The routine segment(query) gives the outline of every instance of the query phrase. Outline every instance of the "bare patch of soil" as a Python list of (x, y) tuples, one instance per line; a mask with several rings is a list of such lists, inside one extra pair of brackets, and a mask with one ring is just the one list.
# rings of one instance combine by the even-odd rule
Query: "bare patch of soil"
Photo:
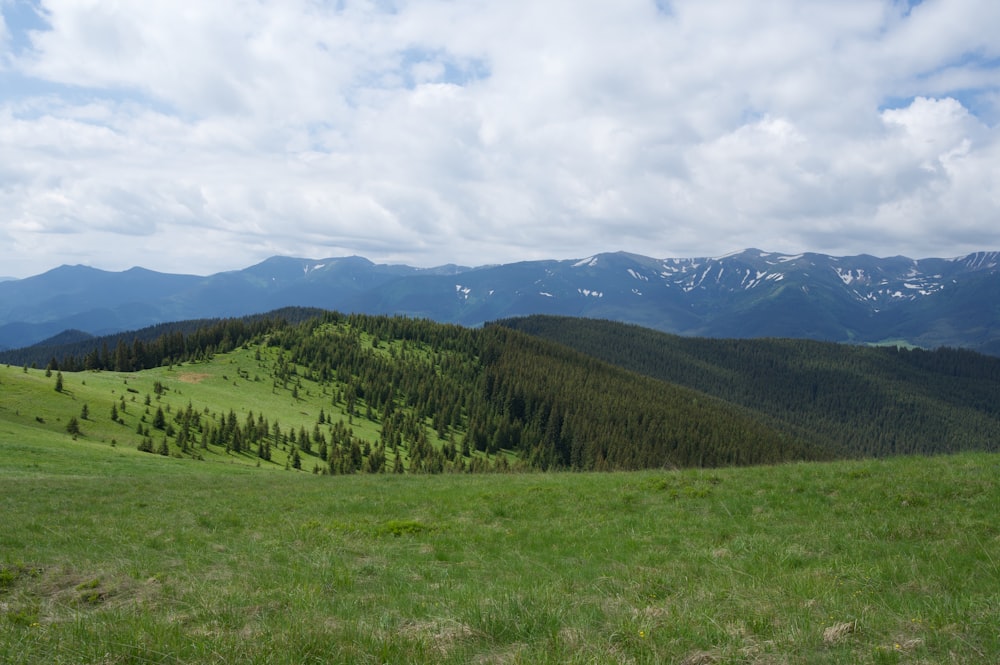
[(210, 374), (189, 372), (181, 374), (177, 377), (178, 380), (185, 383), (193, 384), (197, 384), (210, 377)]

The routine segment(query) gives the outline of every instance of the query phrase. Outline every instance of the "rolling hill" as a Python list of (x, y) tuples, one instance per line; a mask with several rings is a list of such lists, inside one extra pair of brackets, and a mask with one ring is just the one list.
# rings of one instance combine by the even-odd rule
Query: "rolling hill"
[(951, 452), (968, 446), (995, 451), (1000, 439), (1000, 360), (965, 350), (943, 348), (932, 351), (894, 347), (866, 347), (808, 340), (777, 339), (729, 340), (675, 336), (619, 322), (561, 317), (533, 316), (501, 321), (501, 325), (559, 343), (611, 364), (675, 385), (681, 385), (749, 410), (832, 450), (841, 445), (853, 454), (871, 455)]
[[(76, 354), (53, 352), (46, 366), (7, 365), (0, 374), (4, 395), (0, 420), (50, 436), (75, 436), (196, 459), (210, 455), (244, 463), (283, 466), (294, 462), (324, 473), (403, 471), (435, 472), (518, 468), (596, 470), (739, 465), (968, 450), (996, 450), (1000, 437), (1000, 360), (968, 351), (872, 348), (802, 340), (727, 340), (686, 338), (614, 322), (539, 316), (504, 321), (475, 329), (402, 317), (355, 315), (292, 309), (265, 316), (179, 324), (156, 337), (75, 342)], [(79, 431), (66, 429), (73, 418)], [(68, 387), (55, 391), (57, 379)]]

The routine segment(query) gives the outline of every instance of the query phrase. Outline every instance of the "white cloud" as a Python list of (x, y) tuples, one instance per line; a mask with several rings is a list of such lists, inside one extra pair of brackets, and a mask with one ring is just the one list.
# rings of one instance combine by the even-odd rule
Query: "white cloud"
[(7, 27), (5, 17), (0, 13), (0, 53), (6, 54), (7, 50), (9, 49), (10, 33)]
[[(678, 0), (661, 12), (652, 1), (455, 2), (415, 0), (388, 5), (379, 2), (247, 1), (117, 3), (41, 0), (48, 29), (15, 35), (30, 46), (9, 59), (24, 85), (0, 95), (0, 243), (0, 272), (28, 274), (68, 260), (117, 269), (138, 263), (161, 269), (207, 272), (241, 266), (273, 253), (317, 256), (347, 253), (424, 265), (454, 261), (474, 264), (622, 249), (653, 255), (717, 255), (746, 245), (781, 251), (953, 254), (1000, 246), (994, 215), (1000, 194), (997, 43), (990, 29), (1000, 23), (1000, 6), (986, 0), (925, 1), (911, 8), (893, 1), (768, 2)], [(0, 22), (0, 45), (10, 42), (19, 27)]]

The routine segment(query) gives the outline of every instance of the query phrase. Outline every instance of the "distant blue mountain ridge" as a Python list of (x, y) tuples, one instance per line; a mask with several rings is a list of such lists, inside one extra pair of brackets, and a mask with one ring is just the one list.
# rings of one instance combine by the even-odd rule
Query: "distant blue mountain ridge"
[(167, 322), (246, 315), (291, 306), (316, 307), (350, 313), (396, 314), (470, 326), (511, 316), (551, 314), (619, 320), (681, 335), (736, 338), (769, 337), (805, 338), (850, 343), (962, 347), (1000, 356), (1000, 252), (978, 252), (960, 258), (838, 257), (814, 253), (791, 255), (749, 249), (722, 257), (657, 259), (623, 252), (599, 254), (577, 260), (542, 260), (476, 267), (449, 265), (428, 269), (376, 263), (357, 256), (320, 259), (273, 257), (246, 269), (201, 276), (161, 273), (139, 268), (114, 273), (83, 266), (63, 266), (33, 277), (0, 282), (0, 349), (35, 345), (65, 333), (63, 339), (110, 334)]

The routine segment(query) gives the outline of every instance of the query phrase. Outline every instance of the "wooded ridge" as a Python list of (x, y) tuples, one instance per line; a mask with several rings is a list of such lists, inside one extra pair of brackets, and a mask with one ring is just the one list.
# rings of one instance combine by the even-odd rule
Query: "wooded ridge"
[[(92, 342), (90, 347), (49, 348), (48, 372), (130, 372), (183, 363), (211, 364), (220, 353), (252, 353), (278, 396), (321, 395), (326, 411), (311, 436), (306, 426), (291, 427), (295, 454), (316, 456), (323, 472), (492, 470), (498, 468), (601, 470), (758, 464), (914, 453), (932, 454), (971, 449), (996, 450), (1000, 435), (1000, 360), (967, 351), (871, 348), (798, 340), (721, 340), (677, 337), (631, 325), (598, 320), (538, 316), (500, 321), (476, 329), (396, 316), (347, 315), (303, 309), (291, 309), (253, 317), (183, 324), (155, 336), (156, 328), (135, 335), (130, 343), (122, 336)], [(183, 444), (197, 437), (238, 453), (265, 453), (264, 443), (289, 443), (272, 432), (278, 418), (261, 410), (244, 426), (220, 410), (219, 421), (206, 426), (197, 418), (186, 426)], [(162, 447), (179, 446), (177, 426)]]

